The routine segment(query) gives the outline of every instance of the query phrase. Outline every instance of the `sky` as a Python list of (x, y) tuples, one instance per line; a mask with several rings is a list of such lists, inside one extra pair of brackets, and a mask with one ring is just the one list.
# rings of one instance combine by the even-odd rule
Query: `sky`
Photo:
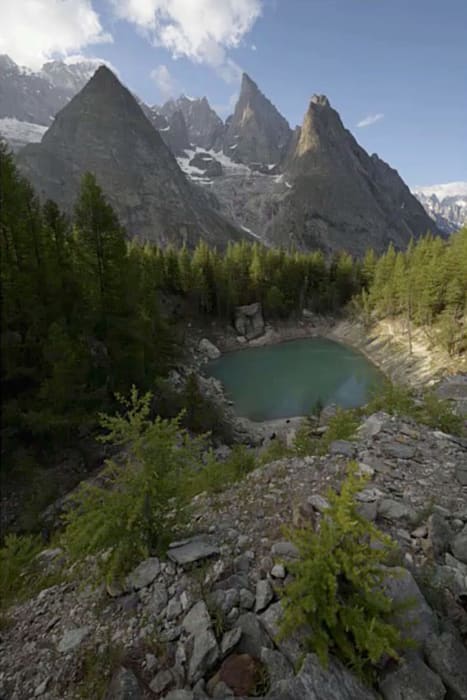
[(271, 0), (0, 0), (0, 53), (8, 53), (16, 62), (37, 70), (45, 60), (80, 55), (108, 60), (124, 83), (149, 104), (159, 104), (182, 93), (194, 97), (206, 95), (212, 105), (224, 118), (233, 111), (243, 70), (248, 73), (293, 127), (301, 123), (312, 93), (326, 94), (349, 130), (369, 153), (376, 153), (396, 169), (411, 187), (453, 181), (467, 181), (467, 0)]

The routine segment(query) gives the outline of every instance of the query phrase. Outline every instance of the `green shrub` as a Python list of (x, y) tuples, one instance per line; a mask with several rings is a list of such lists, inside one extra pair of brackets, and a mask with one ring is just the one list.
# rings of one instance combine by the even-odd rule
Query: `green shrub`
[(326, 454), (331, 443), (336, 440), (349, 440), (353, 439), (360, 422), (360, 412), (355, 409), (344, 410), (339, 408), (334, 416), (329, 420), (326, 432), (320, 437), (313, 435), (314, 424), (309, 419), (305, 418), (302, 422), (294, 440), (293, 453), (299, 456), (312, 455), (322, 455)]
[(0, 550), (0, 607), (6, 607), (13, 601), (22, 597), (36, 583), (39, 576), (36, 557), (41, 549), (41, 538), (31, 535), (19, 536), (15, 534), (8, 534), (5, 539), (4, 545)]
[(387, 381), (384, 386), (375, 394), (365, 408), (365, 412), (367, 415), (381, 410), (394, 415), (410, 417), (418, 422), (454, 435), (462, 435), (464, 431), (463, 419), (453, 412), (450, 402), (438, 398), (433, 390), (427, 390), (418, 397), (413, 390)]
[(180, 425), (180, 417), (172, 420), (149, 419), (151, 394), (140, 397), (134, 387), (128, 401), (119, 396), (119, 400), (126, 410), (125, 415), (101, 416), (101, 424), (109, 431), (103, 440), (123, 448), (121, 464), (109, 460), (102, 475), (100, 484), (83, 483), (72, 500), (71, 506), (64, 517), (65, 529), (62, 538), (63, 546), (73, 560), (83, 561), (88, 555), (99, 555), (97, 559), (99, 570), (107, 580), (119, 579), (138, 562), (164, 547), (177, 518), (178, 508), (183, 502), (185, 494), (183, 486), (187, 479), (199, 466), (204, 445), (204, 438), (192, 438)]
[(193, 477), (191, 485), (188, 487), (191, 496), (204, 491), (211, 493), (219, 493), (232, 484), (242, 479), (256, 467), (256, 460), (254, 454), (244, 446), (240, 445), (236, 445), (232, 450), (226, 461), (219, 461), (212, 452), (208, 454), (205, 463), (199, 472)]
[(285, 636), (298, 629), (307, 630), (309, 647), (317, 653), (322, 663), (326, 665), (331, 652), (367, 680), (372, 677), (374, 665), (385, 655), (397, 659), (402, 644), (400, 632), (389, 622), (393, 607), (392, 601), (384, 594), (381, 585), (385, 576), (382, 564), (386, 563), (394, 546), (391, 539), (356, 512), (355, 496), (364, 486), (367, 480), (356, 475), (356, 464), (351, 464), (339, 495), (331, 490), (327, 496), (330, 506), (322, 520), (319, 531), (315, 532), (311, 527), (288, 532), (289, 537), (299, 550), (300, 558), (289, 565), (293, 579), (285, 588), (283, 595), (284, 616), (280, 635)]
[(262, 451), (259, 457), (259, 463), (262, 465), (293, 455), (293, 451), (286, 446), (285, 442), (281, 439), (276, 437), (275, 439), (270, 441), (269, 445)]

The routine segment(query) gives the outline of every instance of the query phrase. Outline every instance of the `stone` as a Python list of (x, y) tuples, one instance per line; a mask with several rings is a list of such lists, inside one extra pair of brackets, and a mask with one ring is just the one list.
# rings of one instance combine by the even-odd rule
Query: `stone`
[(182, 607), (181, 603), (179, 599), (175, 597), (170, 600), (166, 612), (166, 616), (169, 621), (177, 618), (182, 612)]
[(273, 544), (271, 548), (271, 553), (273, 557), (280, 557), (286, 559), (295, 559), (299, 558), (299, 552), (296, 546), (292, 543), (288, 541), (281, 541)]
[(457, 636), (450, 632), (445, 632), (439, 636), (431, 635), (426, 638), (424, 650), (427, 660), (431, 668), (440, 676), (449, 692), (449, 698), (452, 700), (465, 700), (467, 697), (467, 651), (465, 647)]
[(211, 628), (200, 630), (193, 634), (193, 650), (189, 660), (188, 673), (188, 679), (191, 685), (204, 676), (216, 663), (219, 657), (219, 650), (215, 636)]
[(260, 658), (267, 670), (271, 686), (280, 681), (288, 678), (292, 678), (294, 674), (294, 670), (291, 664), (285, 656), (280, 652), (276, 650), (266, 648), (262, 648)]
[(337, 404), (329, 404), (323, 408), (320, 414), (319, 421), (320, 426), (325, 426), (329, 423), (330, 419), (335, 416), (339, 409)]
[(438, 513), (434, 512), (430, 516), (428, 520), (428, 532), (431, 542), (433, 553), (436, 559), (440, 559), (449, 549), (453, 537), (453, 533), (447, 521)]
[(255, 612), (258, 613), (262, 612), (267, 607), (274, 597), (274, 593), (270, 583), (267, 579), (256, 582), (256, 591)]
[(150, 684), (150, 688), (155, 694), (160, 694), (167, 690), (174, 682), (174, 677), (172, 673), (169, 669), (164, 669), (159, 671)]
[(389, 417), (386, 413), (382, 412), (378, 412), (369, 416), (359, 427), (357, 431), (359, 438), (364, 439), (369, 439), (374, 437), (380, 433)]
[(307, 500), (310, 505), (317, 511), (321, 513), (329, 509), (330, 506), (328, 501), (325, 498), (318, 494), (312, 494)]
[(377, 696), (337, 660), (331, 657), (327, 668), (323, 667), (316, 654), (308, 654), (305, 658), (299, 673), (295, 678), (279, 681), (267, 696), (268, 700), (376, 700)]
[(283, 614), (282, 606), (280, 600), (267, 608), (265, 612), (260, 615), (260, 621), (270, 638), (289, 661), (294, 665), (299, 661), (303, 654), (302, 642), (305, 635), (301, 634), (306, 630), (300, 630), (296, 633), (284, 639), (279, 639), (280, 624)]
[(83, 627), (71, 629), (64, 632), (63, 636), (57, 647), (58, 651), (61, 653), (67, 653), (78, 647), (91, 630), (91, 626), (83, 626)]
[(128, 587), (137, 591), (150, 585), (160, 573), (160, 562), (158, 558), (152, 557), (142, 562), (128, 575), (127, 580)]
[(455, 474), (456, 478), (461, 485), (466, 486), (467, 486), (467, 465), (463, 464), (457, 464), (455, 470)]
[(411, 658), (402, 662), (399, 668), (387, 675), (379, 684), (379, 690), (384, 700), (444, 700), (446, 694), (446, 690), (439, 676), (430, 669), (421, 659), (416, 656), (412, 656)]
[(467, 525), (465, 525), (462, 531), (455, 536), (452, 542), (451, 548), (453, 554), (457, 559), (467, 565)]
[(218, 555), (220, 551), (218, 546), (210, 536), (196, 536), (179, 542), (173, 543), (169, 546), (168, 555), (169, 559), (175, 563), (181, 565), (191, 564), (200, 560), (212, 557)]
[(399, 459), (410, 459), (414, 457), (416, 452), (415, 448), (409, 445), (395, 441), (393, 442), (388, 442), (383, 444), (383, 449), (386, 454), (392, 457)]
[(329, 450), (329, 454), (334, 455), (342, 455), (350, 459), (354, 457), (356, 453), (356, 449), (354, 445), (350, 442), (345, 440), (336, 440), (330, 443)]
[(150, 590), (150, 596), (146, 603), (146, 607), (149, 612), (153, 615), (157, 617), (164, 609), (167, 604), (168, 599), (168, 595), (167, 590), (164, 584), (155, 582)]
[(236, 627), (224, 633), (221, 641), (220, 648), (221, 657), (223, 658), (229, 654), (237, 645), (242, 635), (242, 631), (240, 627)]
[(387, 520), (393, 520), (397, 521), (401, 520), (406, 521), (413, 522), (415, 518), (415, 512), (411, 507), (400, 501), (389, 498), (384, 498), (378, 503), (377, 515)]
[(112, 676), (105, 698), (107, 700), (142, 700), (143, 697), (138, 680), (133, 672), (129, 669), (122, 667), (120, 667)]
[(201, 631), (211, 627), (211, 619), (206, 605), (204, 601), (200, 600), (194, 605), (182, 621), (182, 629), (189, 635), (196, 635)]
[(281, 564), (276, 564), (272, 567), (271, 572), (271, 576), (276, 579), (284, 579), (286, 576), (286, 572), (285, 567)]
[(257, 683), (259, 672), (259, 665), (258, 660), (249, 655), (245, 654), (233, 654), (224, 660), (219, 670), (219, 679), (227, 685), (233, 692), (234, 696), (247, 696), (254, 691)]
[(199, 343), (198, 349), (209, 359), (212, 360), (218, 359), (221, 355), (219, 348), (206, 338), (203, 338)]
[(164, 696), (164, 700), (195, 700), (195, 694), (191, 690), (183, 689), (176, 689), (171, 691), (166, 695)]
[(52, 677), (48, 676), (37, 686), (34, 692), (34, 697), (39, 697), (45, 693), (46, 691), (51, 678)]
[(358, 503), (356, 509), (358, 513), (368, 521), (372, 522), (376, 521), (378, 504), (375, 500), (374, 502), (364, 502)]
[(245, 610), (251, 610), (255, 603), (255, 597), (251, 591), (243, 587), (240, 591), (240, 607)]
[(249, 340), (256, 338), (263, 335), (265, 327), (264, 321), (262, 313), (261, 303), (257, 302), (249, 305), (241, 306), (235, 308), (235, 318), (234, 325), (238, 334), (245, 337)]
[(229, 698), (235, 698), (234, 693), (232, 689), (228, 685), (222, 681), (216, 682), (216, 684), (212, 693), (212, 698), (216, 700), (225, 700)]
[[(387, 574), (383, 586), (383, 590), (392, 600), (396, 608), (392, 622), (401, 629), (402, 637), (412, 639), (421, 645), (429, 634), (436, 630), (436, 619), (432, 610), (428, 605), (412, 575), (407, 569), (400, 567), (386, 567)], [(410, 601), (410, 607), (397, 611), (398, 607), (407, 605)]]
[(237, 647), (239, 652), (248, 654), (259, 659), (262, 647), (272, 648), (273, 645), (271, 640), (257, 616), (252, 612), (241, 614), (233, 627), (241, 629), (242, 635)]

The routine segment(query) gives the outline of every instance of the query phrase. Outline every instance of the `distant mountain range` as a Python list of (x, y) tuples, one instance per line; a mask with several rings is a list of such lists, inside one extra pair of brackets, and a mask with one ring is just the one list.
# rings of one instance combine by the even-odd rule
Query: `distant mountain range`
[(467, 224), (467, 182), (453, 182), (444, 184), (414, 188), (413, 192), (417, 198), (422, 204), (427, 212), (435, 221), (439, 229), (444, 233), (449, 234), (457, 230), (462, 226)]
[(27, 141), (31, 143), (17, 155), (19, 165), (43, 197), (51, 197), (68, 210), (76, 194), (80, 173), (93, 170), (131, 235), (165, 244), (172, 242), (194, 244), (199, 237), (222, 246), (230, 238), (255, 238), (265, 243), (306, 249), (319, 248), (328, 253), (344, 248), (360, 256), (369, 246), (382, 251), (391, 240), (398, 248), (437, 226), (395, 171), (375, 154), (369, 156), (357, 143), (325, 96), (313, 95), (301, 127), (293, 129), (247, 74), (243, 75), (240, 94), (233, 114), (224, 123), (204, 98), (195, 99), (184, 96), (160, 106), (148, 106), (124, 88), (108, 68), (102, 67), (94, 74), (96, 62), (67, 64), (57, 61), (46, 64), (38, 74), (20, 68), (6, 56), (0, 57), (0, 131), (16, 151)]

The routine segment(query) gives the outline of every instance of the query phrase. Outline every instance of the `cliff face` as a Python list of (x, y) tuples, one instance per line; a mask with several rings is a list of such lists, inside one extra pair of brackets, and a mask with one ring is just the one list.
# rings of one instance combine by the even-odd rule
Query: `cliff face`
[(30, 179), (42, 198), (51, 198), (66, 210), (70, 211), (75, 200), (82, 174), (87, 171), (93, 172), (130, 235), (164, 244), (186, 244), (193, 246), (200, 237), (222, 247), (229, 239), (241, 237), (235, 228), (221, 217), (214, 207), (218, 206), (214, 198), (191, 184), (181, 171), (173, 155), (145, 116), (132, 95), (121, 84), (109, 69), (101, 67), (81, 92), (60, 112), (40, 143), (27, 145), (18, 155), (19, 168)]
[(291, 136), (291, 130), (286, 120), (263, 94), (247, 74), (243, 74), (240, 95), (233, 116), (228, 120), (223, 149), (225, 154), (237, 162), (245, 163), (257, 169), (266, 169), (270, 166), (275, 166), (282, 160)]
[(295, 134), (296, 146), (289, 151), (284, 176), (288, 182), (290, 191), (279, 204), (277, 213), (267, 226), (266, 236), (277, 244), (293, 244), (305, 247), (318, 246), (329, 251), (343, 248), (362, 255), (367, 247), (383, 250), (391, 240), (399, 247), (406, 246), (411, 237), (415, 238), (436, 227), (397, 173), (375, 155), (370, 157), (358, 144), (350, 132), (345, 129), (338, 114), (331, 106), (325, 96), (316, 95), (312, 98), (300, 131)]

